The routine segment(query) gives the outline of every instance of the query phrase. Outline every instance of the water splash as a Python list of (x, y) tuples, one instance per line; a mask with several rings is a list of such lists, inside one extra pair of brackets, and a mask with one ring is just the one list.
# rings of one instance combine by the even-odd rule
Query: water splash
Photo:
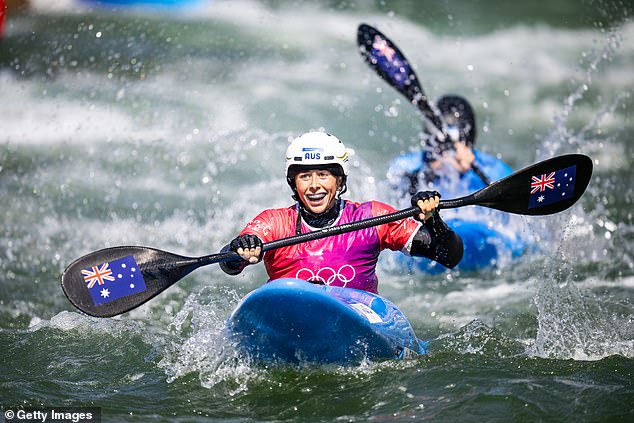
[(505, 336), (498, 330), (487, 325), (479, 319), (475, 319), (461, 328), (455, 333), (440, 336), (437, 343), (431, 342), (432, 353), (443, 352), (474, 355), (483, 355), (500, 358), (507, 357), (511, 357), (524, 354), (526, 349), (522, 343)]
[(571, 150), (587, 154), (598, 153), (607, 144), (615, 142), (617, 136), (602, 129), (602, 125), (610, 125), (609, 119), (613, 117), (618, 106), (632, 95), (629, 91), (617, 93), (613, 99), (604, 104), (599, 103), (599, 109), (592, 117), (586, 125), (575, 131), (571, 127), (571, 118), (575, 116), (575, 106), (579, 107), (579, 102), (583, 100), (591, 90), (593, 83), (593, 77), (606, 62), (610, 62), (616, 55), (618, 48), (622, 45), (623, 37), (617, 28), (608, 32), (603, 48), (588, 53), (584, 52), (583, 56), (588, 62), (585, 66), (585, 76), (576, 89), (563, 101), (563, 107), (553, 118), (554, 128), (542, 141), (541, 145), (537, 152), (537, 158), (542, 159)]
[(163, 353), (163, 357), (158, 364), (165, 372), (169, 383), (190, 374), (196, 374), (202, 387), (211, 388), (220, 384), (229, 384), (229, 395), (234, 395), (247, 390), (247, 382), (258, 377), (248, 358), (240, 355), (228, 339), (225, 330), (225, 321), (229, 311), (229, 304), (237, 303), (238, 295), (235, 290), (220, 288), (206, 287), (188, 297), (181, 309), (174, 317), (170, 326), (170, 339)]
[(597, 360), (615, 354), (619, 354), (628, 357), (634, 356), (634, 337), (623, 330), (632, 324), (631, 313), (619, 316), (608, 310), (602, 298), (583, 291), (579, 287), (577, 270), (570, 264), (576, 253), (578, 244), (567, 242), (572, 223), (565, 233), (562, 244), (544, 268), (544, 274), (538, 288), (534, 301), (538, 311), (538, 330), (532, 353), (541, 357), (583, 360)]
[(241, 295), (234, 289), (219, 287), (206, 287), (188, 297), (181, 309), (173, 318), (170, 324), (168, 338), (162, 352), (163, 356), (158, 365), (166, 373), (168, 383), (194, 375), (198, 380), (201, 386), (208, 389), (219, 388), (226, 394), (234, 396), (246, 393), (250, 386), (266, 383), (278, 373), (314, 371), (344, 375), (353, 374), (372, 374), (385, 366), (391, 366), (390, 361), (376, 362), (365, 359), (353, 366), (345, 366), (337, 364), (326, 365), (319, 363), (301, 361), (297, 364), (277, 363), (260, 363), (241, 353), (226, 331), (226, 319), (231, 307), (237, 303)]
[[(611, 268), (624, 269), (616, 272), (621, 277), (628, 267), (628, 252), (631, 242), (614, 243), (616, 236), (627, 237), (628, 227), (614, 222), (608, 207), (609, 201), (605, 193), (617, 189), (619, 181), (601, 177), (601, 172), (627, 167), (625, 146), (617, 142), (618, 131), (614, 121), (618, 107), (622, 106), (632, 95), (629, 91), (617, 92), (611, 100), (598, 97), (595, 112), (587, 122), (575, 129), (574, 116), (592, 91), (596, 75), (605, 64), (612, 61), (622, 43), (622, 35), (616, 27), (608, 32), (603, 48), (584, 54), (585, 76), (576, 89), (564, 101), (562, 110), (554, 117), (554, 130), (543, 139), (536, 155), (543, 158), (572, 151), (591, 155), (596, 166), (592, 182), (581, 202), (572, 209), (572, 217), (566, 212), (567, 220), (560, 216), (542, 220), (538, 224), (543, 238), (549, 240), (551, 250), (556, 252), (546, 262), (534, 301), (538, 312), (538, 330), (532, 353), (538, 356), (584, 360), (596, 360), (616, 353), (629, 357), (634, 354), (633, 337), (624, 330), (631, 322), (631, 304), (623, 305), (630, 313), (621, 314), (608, 305), (612, 300), (583, 289), (579, 282), (583, 279), (579, 274), (593, 265), (588, 274), (596, 274), (597, 264), (609, 263)], [(559, 239), (548, 238), (548, 233), (560, 233), (552, 228), (562, 228), (564, 235)], [(622, 263), (615, 263), (616, 257), (622, 257)]]

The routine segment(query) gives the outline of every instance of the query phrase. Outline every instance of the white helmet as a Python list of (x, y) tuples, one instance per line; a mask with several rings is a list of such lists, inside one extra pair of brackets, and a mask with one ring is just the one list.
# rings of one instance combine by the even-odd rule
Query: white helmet
[(289, 170), (293, 173), (293, 168), (298, 167), (328, 167), (339, 168), (340, 170), (336, 172), (337, 176), (347, 176), (349, 169), (348, 151), (342, 142), (336, 136), (323, 132), (308, 132), (294, 139), (287, 148), (286, 155), (286, 176), (289, 177)]
[(294, 179), (295, 175), (303, 168), (324, 169), (331, 171), (334, 175), (343, 177), (343, 186), (345, 187), (346, 178), (349, 172), (349, 164), (348, 151), (342, 142), (336, 136), (323, 132), (307, 132), (293, 140), (288, 147), (286, 153), (286, 174), (287, 180), (291, 188), (295, 189)]

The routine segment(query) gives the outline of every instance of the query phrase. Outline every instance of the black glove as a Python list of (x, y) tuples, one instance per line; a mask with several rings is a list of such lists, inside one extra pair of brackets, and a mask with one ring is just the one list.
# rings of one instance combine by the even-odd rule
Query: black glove
[[(251, 234), (244, 234), (246, 235), (241, 235), (235, 238), (230, 242), (229, 246), (230, 250), (237, 252), (238, 248), (247, 249), (251, 249), (259, 247), (261, 248), (263, 247), (263, 243), (261, 239), (255, 235)], [(260, 256), (261, 259), (262, 252)]]
[[(420, 191), (412, 196), (411, 201), (411, 205), (414, 207), (418, 207), (418, 202), (427, 200), (432, 199), (435, 197), (441, 197), (440, 193), (436, 191)], [(423, 221), (419, 218), (419, 214), (415, 214), (414, 219), (416, 220)], [(436, 209), (431, 217), (438, 215), (438, 210)]]
[[(235, 238), (220, 251), (223, 252), (231, 251), (236, 252), (240, 248), (247, 249), (262, 247), (263, 244), (260, 238), (251, 234), (245, 234)], [(230, 275), (236, 275), (242, 272), (242, 271), (249, 263), (241, 258), (237, 258), (237, 259), (220, 263), (221, 270)], [(259, 259), (260, 261), (263, 253), (261, 252)]]

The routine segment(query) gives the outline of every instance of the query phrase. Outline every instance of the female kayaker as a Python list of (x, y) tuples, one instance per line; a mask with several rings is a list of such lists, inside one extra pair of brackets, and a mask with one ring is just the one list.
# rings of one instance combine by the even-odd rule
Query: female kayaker
[(435, 103), (446, 124), (448, 138), (441, 140), (434, 133), (424, 132), (422, 153), (412, 153), (399, 157), (389, 164), (388, 179), (396, 190), (403, 194), (412, 194), (423, 188), (432, 186), (442, 190), (445, 195), (456, 197), (465, 195), (483, 188), (486, 183), (473, 171), (474, 163), (485, 175), (491, 181), (500, 179), (511, 174), (513, 170), (505, 163), (499, 159), (475, 149), (476, 131), (475, 115), (472, 106), (465, 98), (455, 95), (444, 95)]
[(377, 201), (359, 203), (339, 198), (345, 191), (349, 170), (348, 153), (343, 143), (335, 136), (321, 132), (308, 132), (293, 140), (286, 151), (286, 179), (292, 191), (295, 204), (287, 208), (265, 210), (252, 220), (222, 251), (236, 251), (244, 259), (221, 263), (221, 268), (230, 275), (239, 274), (247, 265), (259, 262), (263, 258), (268, 275), (271, 280), (287, 277), (302, 279), (317, 283), (361, 289), (377, 294), (376, 266), (381, 249), (389, 249), (415, 256), (428, 257), (451, 269), (460, 261), (463, 251), (462, 240), (442, 220), (437, 210), (440, 194), (434, 191), (419, 192), (412, 196), (411, 203), (422, 210), (414, 219), (408, 219), (268, 251), (262, 255), (263, 243), (335, 225), (339, 225), (394, 212), (395, 208)]

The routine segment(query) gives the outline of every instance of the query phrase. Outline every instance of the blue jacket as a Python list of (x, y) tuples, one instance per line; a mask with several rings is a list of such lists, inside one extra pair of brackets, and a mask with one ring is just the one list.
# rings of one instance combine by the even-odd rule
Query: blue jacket
[[(412, 176), (417, 175), (415, 191), (430, 189), (438, 190), (444, 198), (454, 198), (467, 195), (485, 187), (485, 184), (472, 169), (461, 175), (456, 171), (450, 171), (445, 174), (432, 175), (431, 171), (422, 160), (420, 152), (412, 152), (396, 158), (389, 163), (387, 175), (390, 185), (403, 195), (407, 195), (413, 182)], [(496, 181), (511, 174), (512, 170), (505, 162), (490, 155), (474, 149), (475, 158), (474, 162), (492, 182)]]

